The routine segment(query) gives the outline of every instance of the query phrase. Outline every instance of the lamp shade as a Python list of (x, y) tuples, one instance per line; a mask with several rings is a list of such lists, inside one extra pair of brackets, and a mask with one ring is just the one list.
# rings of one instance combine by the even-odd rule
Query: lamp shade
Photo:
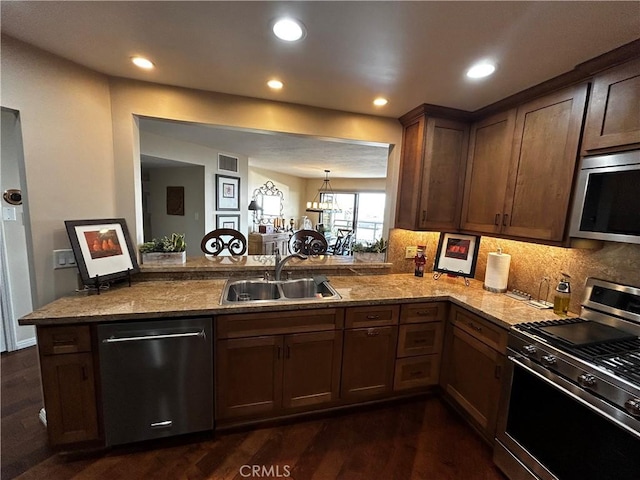
[(248, 210), (254, 211), (259, 210), (259, 208), (255, 200), (253, 200), (249, 203), (248, 208)]

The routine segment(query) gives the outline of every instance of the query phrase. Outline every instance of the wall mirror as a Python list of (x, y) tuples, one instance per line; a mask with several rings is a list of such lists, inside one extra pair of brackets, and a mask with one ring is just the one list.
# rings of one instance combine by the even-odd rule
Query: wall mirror
[(254, 190), (253, 197), (259, 209), (256, 214), (257, 216), (257, 222), (263, 224), (270, 223), (273, 218), (281, 218), (283, 214), (284, 199), (282, 191), (277, 188), (274, 183), (269, 180), (262, 186)]

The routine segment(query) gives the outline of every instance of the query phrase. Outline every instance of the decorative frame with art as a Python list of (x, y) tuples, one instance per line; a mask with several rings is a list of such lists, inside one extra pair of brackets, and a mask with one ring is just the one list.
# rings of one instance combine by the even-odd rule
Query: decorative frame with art
[(66, 220), (65, 225), (82, 281), (86, 285), (98, 285), (114, 280), (127, 277), (132, 273), (138, 272), (139, 268), (127, 226), (124, 217), (114, 219), (76, 220)]
[(219, 229), (223, 228), (228, 229), (240, 230), (240, 215), (228, 215), (224, 214), (222, 215), (216, 215), (216, 228)]
[(467, 278), (473, 278), (475, 273), (480, 241), (480, 236), (454, 233), (443, 233), (440, 234), (434, 265), (434, 279), (439, 278), (442, 272), (452, 276), (459, 276), (465, 278), (465, 284), (469, 284)]
[(223, 211), (240, 211), (240, 178), (216, 174), (216, 210)]

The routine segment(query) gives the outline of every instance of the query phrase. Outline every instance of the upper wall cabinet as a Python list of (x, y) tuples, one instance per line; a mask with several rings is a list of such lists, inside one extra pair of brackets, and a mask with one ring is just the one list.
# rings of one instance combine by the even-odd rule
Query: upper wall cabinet
[(601, 149), (625, 149), (638, 148), (640, 144), (640, 58), (605, 71), (594, 79), (593, 90), (589, 105), (583, 143), (583, 151), (585, 155), (592, 154)]
[(586, 105), (587, 85), (582, 85), (540, 98), (518, 107), (516, 111), (507, 112), (482, 121), (472, 127), (461, 222), (461, 229), (471, 231), (552, 242), (562, 242), (564, 235), (574, 172), (576, 166), (582, 121)]
[(422, 116), (405, 123), (400, 171), (396, 219), (396, 227), (413, 230), (436, 230), (457, 229), (459, 222), (459, 214), (461, 205), (464, 174), (464, 160), (467, 152), (468, 124), (463, 122)]

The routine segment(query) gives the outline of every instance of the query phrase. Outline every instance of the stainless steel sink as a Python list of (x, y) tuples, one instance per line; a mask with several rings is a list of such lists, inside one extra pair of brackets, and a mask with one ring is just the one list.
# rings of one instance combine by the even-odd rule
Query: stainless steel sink
[(221, 304), (251, 303), (306, 301), (317, 301), (342, 298), (325, 278), (306, 278), (280, 281), (257, 279), (235, 280), (228, 280), (223, 291)]

